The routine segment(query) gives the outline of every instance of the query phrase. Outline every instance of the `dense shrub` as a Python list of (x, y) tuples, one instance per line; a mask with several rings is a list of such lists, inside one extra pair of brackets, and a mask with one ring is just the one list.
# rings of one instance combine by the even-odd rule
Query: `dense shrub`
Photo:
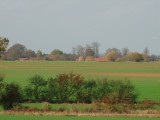
[(44, 112), (45, 111), (48, 111), (52, 109), (50, 104), (47, 102), (45, 102), (42, 108)]
[(97, 87), (97, 85), (95, 81), (93, 80), (91, 81), (85, 81), (81, 86), (79, 90), (78, 89), (76, 96), (77, 94), (77, 102), (86, 103), (91, 103), (94, 99), (94, 95), (96, 91), (95, 90)]
[(47, 97), (46, 97), (48, 102), (53, 102), (57, 100), (55, 100), (56, 98), (55, 97), (58, 91), (57, 87), (58, 85), (55, 79), (51, 77), (51, 78), (48, 79), (47, 90)]
[(57, 90), (53, 93), (55, 93), (55, 95), (57, 102), (65, 102), (74, 101), (70, 99), (72, 98), (70, 97), (74, 98), (74, 97), (82, 84), (84, 80), (85, 79), (78, 74), (71, 72), (67, 74), (65, 73), (57, 75), (53, 81), (52, 79), (52, 82), (56, 82), (56, 87), (55, 85), (56, 89), (54, 90)]
[(0, 74), (0, 103), (1, 101), (2, 95), (4, 87), (4, 75)]
[(27, 88), (25, 88), (26, 96), (29, 98), (27, 99), (34, 100), (37, 102), (44, 101), (46, 100), (46, 95), (47, 91), (46, 88), (47, 82), (43, 77), (39, 75), (36, 75), (32, 77), (29, 79), (29, 85), (25, 87)]
[(102, 97), (102, 102), (109, 104), (128, 103), (126, 104), (134, 103), (136, 102), (138, 95), (135, 91), (135, 87), (128, 81), (123, 81), (107, 80), (109, 81), (105, 81), (102, 85), (106, 87), (102, 89), (101, 88), (99, 92), (102, 92), (103, 90), (103, 96), (99, 96)]
[(94, 80), (90, 80), (84, 81), (84, 78), (82, 77), (78, 74), (72, 72), (68, 73), (65, 73), (59, 74), (54, 78), (49, 78), (47, 82), (42, 76), (38, 75), (33, 76), (29, 81), (29, 85), (27, 86), (25, 90), (28, 100), (42, 101), (53, 102), (63, 103), (66, 102), (72, 102), (76, 103), (78, 102), (83, 103), (102, 102), (108, 104), (113, 104), (128, 103), (126, 104), (134, 103), (136, 102), (138, 94), (135, 92), (135, 88), (130, 82), (125, 80), (121, 81), (115, 80), (100, 79), (96, 81)]
[(21, 98), (21, 95), (20, 88), (17, 84), (11, 83), (10, 84), (6, 84), (5, 87), (4, 92), (2, 94), (2, 105), (4, 109), (10, 109), (14, 107), (14, 105), (15, 105), (20, 102)]
[[(44, 101), (45, 102), (64, 103), (68, 102), (77, 103), (91, 103), (95, 102), (108, 104), (112, 105), (119, 104), (129, 104), (136, 103), (136, 102), (138, 95), (135, 90), (135, 88), (129, 81), (123, 80), (124, 81), (114, 80), (100, 79), (96, 81), (97, 80), (90, 80), (84, 81), (84, 78), (79, 74), (75, 74), (77, 73), (69, 72), (71, 73), (66, 73), (58, 74), (55, 78), (51, 77), (47, 80), (45, 80), (42, 76), (38, 75), (33, 76), (29, 79), (29, 83), (23, 91), (20, 90), (18, 85), (11, 83), (13, 84), (8, 84), (4, 85), (3, 81), (3, 77), (0, 77), (0, 94), (0, 98), (4, 98), (0, 100), (5, 104), (7, 108), (11, 108), (13, 107), (13, 103), (15, 103), (26, 100), (24, 101), (40, 102)], [(22, 94), (25, 95), (24, 99), (22, 100)]]

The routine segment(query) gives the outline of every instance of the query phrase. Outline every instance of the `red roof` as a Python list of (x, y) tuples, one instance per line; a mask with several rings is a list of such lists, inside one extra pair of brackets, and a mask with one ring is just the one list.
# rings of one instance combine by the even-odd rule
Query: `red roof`
[(29, 60), (29, 58), (19, 58), (19, 61), (24, 61)]
[(109, 60), (106, 58), (94, 58), (94, 61), (104, 62), (108, 62)]

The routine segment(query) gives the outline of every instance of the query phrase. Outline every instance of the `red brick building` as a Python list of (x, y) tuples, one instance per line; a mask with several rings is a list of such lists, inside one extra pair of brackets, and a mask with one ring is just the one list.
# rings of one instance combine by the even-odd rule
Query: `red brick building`
[(94, 61), (103, 62), (107, 62), (110, 61), (106, 58), (94, 58)]

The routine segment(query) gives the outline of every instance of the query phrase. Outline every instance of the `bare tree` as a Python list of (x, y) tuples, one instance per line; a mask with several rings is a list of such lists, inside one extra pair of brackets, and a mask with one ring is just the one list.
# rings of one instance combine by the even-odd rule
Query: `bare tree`
[(36, 56), (36, 53), (32, 50), (29, 49), (29, 50), (24, 51), (23, 53), (23, 57), (26, 58), (32, 58)]
[(126, 56), (129, 51), (130, 50), (126, 47), (122, 49), (122, 56)]
[(95, 57), (99, 57), (99, 48), (100, 44), (97, 42), (93, 42), (92, 44), (92, 48), (95, 54), (94, 58)]
[(72, 53), (75, 57), (76, 53), (76, 48), (74, 47), (72, 47)]
[(80, 56), (84, 56), (85, 54), (85, 48), (80, 45), (79, 44), (76, 48), (77, 55)]
[(147, 55), (149, 55), (149, 51), (148, 47), (145, 47), (144, 52), (143, 53)]
[(85, 51), (85, 57), (90, 56), (95, 56), (95, 52), (94, 51), (90, 45), (87, 45)]

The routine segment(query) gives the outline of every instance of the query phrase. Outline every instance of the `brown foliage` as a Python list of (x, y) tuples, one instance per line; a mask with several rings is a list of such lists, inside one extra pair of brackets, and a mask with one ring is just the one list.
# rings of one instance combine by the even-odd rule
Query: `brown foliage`
[(59, 102), (67, 102), (69, 101), (69, 97), (77, 91), (80, 86), (84, 81), (84, 78), (79, 75), (81, 74), (77, 74), (75, 73), (71, 72), (67, 74), (65, 73), (57, 75), (57, 76), (54, 80), (56, 81), (57, 85), (57, 92), (56, 97)]

